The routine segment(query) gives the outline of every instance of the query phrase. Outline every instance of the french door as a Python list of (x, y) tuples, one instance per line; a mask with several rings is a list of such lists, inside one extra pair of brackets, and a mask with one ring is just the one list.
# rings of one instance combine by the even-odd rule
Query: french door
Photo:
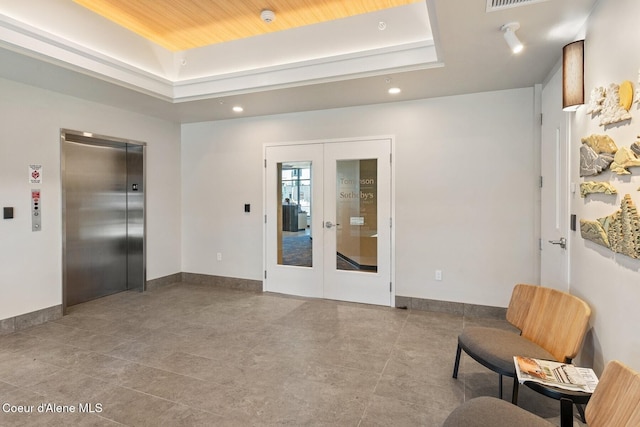
[(265, 148), (266, 169), (265, 184), (266, 211), (265, 232), (265, 278), (264, 287), (266, 291), (295, 295), (383, 305), (393, 305), (391, 279), (391, 139), (382, 139), (269, 146)]

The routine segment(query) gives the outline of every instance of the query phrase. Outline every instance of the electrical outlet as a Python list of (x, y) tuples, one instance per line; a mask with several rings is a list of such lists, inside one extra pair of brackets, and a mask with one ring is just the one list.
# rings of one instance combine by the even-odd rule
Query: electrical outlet
[(217, 255), (217, 261), (222, 261), (222, 253), (218, 252)]
[(440, 281), (442, 280), (442, 270), (435, 270), (435, 280)]

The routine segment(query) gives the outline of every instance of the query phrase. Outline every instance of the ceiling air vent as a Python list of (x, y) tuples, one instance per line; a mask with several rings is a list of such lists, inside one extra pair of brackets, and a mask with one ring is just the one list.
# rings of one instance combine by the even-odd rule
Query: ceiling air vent
[(497, 11), (510, 8), (522, 6), (530, 4), (544, 2), (549, 0), (487, 0), (486, 12), (490, 12)]

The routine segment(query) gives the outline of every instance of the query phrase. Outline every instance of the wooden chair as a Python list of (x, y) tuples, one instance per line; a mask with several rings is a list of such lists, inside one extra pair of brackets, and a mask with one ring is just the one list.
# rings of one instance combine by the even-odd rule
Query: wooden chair
[(587, 405), (585, 412), (587, 424), (591, 427), (623, 426), (627, 427), (640, 426), (640, 374), (635, 372), (618, 361), (612, 361), (607, 366), (593, 395)]
[[(458, 343), (452, 378), (457, 378), (461, 354), (461, 350), (486, 367), (499, 374), (499, 398), (503, 397), (502, 376), (516, 377), (513, 357), (518, 355), (569, 363), (577, 355), (587, 331), (591, 312), (590, 308), (584, 301), (573, 295), (553, 289), (534, 285), (519, 284), (514, 287), (506, 316), (507, 321), (520, 330), (520, 334), (501, 329), (484, 327), (466, 327), (458, 338)], [(512, 396), (512, 403), (516, 404), (518, 395), (518, 382), (514, 380)]]
[[(600, 381), (587, 405), (585, 413), (588, 427), (633, 427), (640, 426), (640, 375), (619, 361), (611, 361), (606, 367), (601, 376)], [(503, 400), (491, 397), (477, 397), (466, 402), (454, 410), (444, 422), (443, 427), (486, 427), (507, 426), (530, 427), (549, 427), (554, 425), (546, 420), (524, 410)], [(561, 427), (569, 427), (573, 425), (573, 418), (562, 421)]]

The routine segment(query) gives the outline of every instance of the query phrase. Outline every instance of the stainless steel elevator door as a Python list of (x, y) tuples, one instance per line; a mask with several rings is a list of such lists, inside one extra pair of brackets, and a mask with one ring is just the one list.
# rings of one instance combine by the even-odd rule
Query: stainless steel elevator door
[(96, 144), (70, 141), (68, 137), (63, 143), (64, 263), (64, 281), (65, 307), (129, 289), (142, 289), (144, 281), (144, 205), (142, 171), (142, 149), (132, 149), (128, 157), (127, 144), (100, 142)]

